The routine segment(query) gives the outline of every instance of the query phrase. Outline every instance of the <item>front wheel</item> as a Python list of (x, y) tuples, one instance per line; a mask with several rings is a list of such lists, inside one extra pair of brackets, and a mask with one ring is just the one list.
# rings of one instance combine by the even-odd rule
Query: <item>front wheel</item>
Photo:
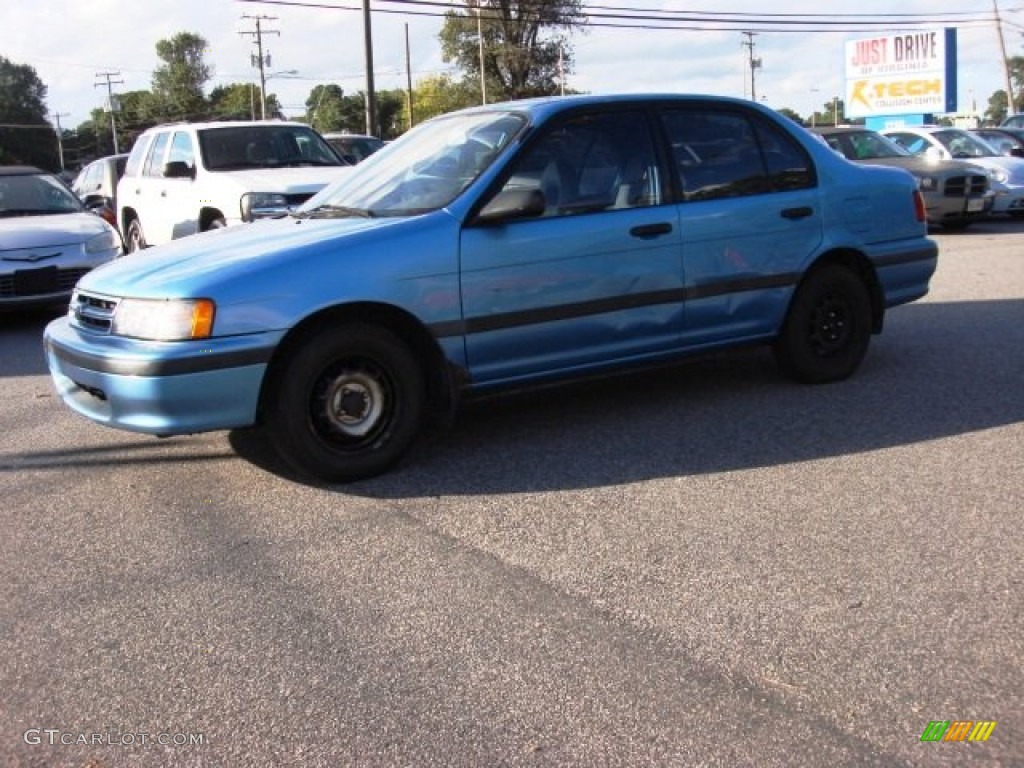
[(774, 345), (775, 356), (781, 368), (789, 376), (804, 383), (823, 383), (845, 379), (856, 371), (867, 351), (872, 331), (872, 313), (869, 292), (862, 278), (850, 268), (829, 264), (814, 269), (804, 280), (796, 291), (781, 332)]
[(345, 482), (378, 475), (396, 463), (412, 445), (419, 431), (425, 408), (424, 374), (409, 347), (390, 331), (374, 326), (354, 323), (325, 329), (304, 338), (274, 369), (264, 408), (264, 423), (274, 447), (282, 459), (301, 474), (329, 482)]
[(136, 217), (130, 221), (125, 238), (128, 253), (134, 253), (145, 249), (147, 246), (140, 222)]

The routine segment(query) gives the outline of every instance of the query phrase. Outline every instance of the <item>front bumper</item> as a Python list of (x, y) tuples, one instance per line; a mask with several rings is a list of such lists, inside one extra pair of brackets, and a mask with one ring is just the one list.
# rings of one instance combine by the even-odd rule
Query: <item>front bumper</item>
[(255, 423), (260, 389), (272, 353), (283, 334), (276, 332), (190, 342), (153, 342), (89, 333), (72, 326), (68, 317), (53, 320), (44, 332), (44, 345), (51, 376), (59, 395), (70, 408), (100, 424), (130, 431), (164, 436), (249, 426)]

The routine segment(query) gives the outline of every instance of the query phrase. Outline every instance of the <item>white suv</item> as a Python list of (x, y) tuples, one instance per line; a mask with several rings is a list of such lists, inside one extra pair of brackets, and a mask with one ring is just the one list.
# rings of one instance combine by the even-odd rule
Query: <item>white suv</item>
[(344, 172), (348, 165), (314, 130), (302, 123), (276, 122), (220, 122), (161, 125), (145, 131), (136, 141), (117, 189), (118, 222), (129, 252), (198, 232), (283, 214), (295, 208)]

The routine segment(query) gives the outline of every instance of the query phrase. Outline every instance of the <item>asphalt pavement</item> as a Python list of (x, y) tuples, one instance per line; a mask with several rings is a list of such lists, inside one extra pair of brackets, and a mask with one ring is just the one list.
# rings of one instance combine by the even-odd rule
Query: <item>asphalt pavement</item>
[[(248, 431), (159, 439), (104, 429), (73, 414), (55, 397), (39, 344), (43, 326), (57, 311), (0, 315), (0, 641), (0, 766), (850, 766), (1024, 766), (1024, 542), (1024, 222), (1001, 220), (939, 235), (940, 266), (927, 299), (891, 311), (860, 372), (848, 382), (811, 388), (786, 381), (762, 349), (720, 354), (670, 367), (484, 400), (466, 407), (451, 427), (429, 433), (399, 470), (349, 486), (317, 487), (297, 482), (276, 464), (259, 434)], [(930, 721), (996, 721), (986, 742), (922, 742)]]

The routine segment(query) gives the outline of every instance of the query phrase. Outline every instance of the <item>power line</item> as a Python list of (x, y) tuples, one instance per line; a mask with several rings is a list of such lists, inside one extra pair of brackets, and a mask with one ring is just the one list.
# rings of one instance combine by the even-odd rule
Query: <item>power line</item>
[[(868, 31), (883, 28), (887, 31), (907, 30), (928, 26), (956, 25), (963, 26), (980, 26), (994, 23), (991, 13), (948, 13), (937, 16), (920, 14), (815, 14), (799, 16), (795, 14), (736, 14), (665, 11), (657, 9), (642, 9), (628, 13), (610, 13), (605, 10), (619, 10), (618, 6), (585, 6), (581, 15), (581, 26), (632, 29), (678, 31), (741, 31), (745, 28), (755, 28), (765, 32), (788, 33), (846, 33)], [(375, 8), (374, 13), (434, 17), (442, 18), (464, 9), (438, 0), (377, 0), (406, 7), (400, 8)], [(243, 2), (316, 9), (359, 11), (355, 6), (296, 0), (238, 0)], [(411, 10), (409, 6), (420, 8), (436, 8), (445, 10)], [(538, 4), (536, 8), (543, 10), (549, 6)], [(520, 8), (529, 10), (529, 4), (521, 4)], [(488, 10), (485, 6), (481, 11), (487, 18)], [(662, 22), (657, 24), (640, 22)]]

